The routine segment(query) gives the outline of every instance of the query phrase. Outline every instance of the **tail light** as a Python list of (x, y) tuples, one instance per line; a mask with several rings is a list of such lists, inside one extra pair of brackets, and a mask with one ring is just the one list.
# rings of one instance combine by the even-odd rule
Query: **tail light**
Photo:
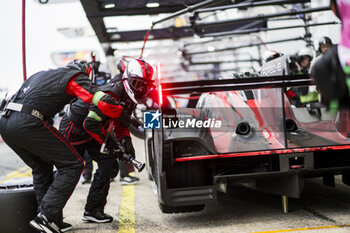
[(157, 72), (157, 76), (158, 88), (159, 104), (161, 107), (163, 103), (162, 87), (161, 84), (161, 75), (160, 64), (161, 63), (157, 62), (157, 67), (156, 65)]

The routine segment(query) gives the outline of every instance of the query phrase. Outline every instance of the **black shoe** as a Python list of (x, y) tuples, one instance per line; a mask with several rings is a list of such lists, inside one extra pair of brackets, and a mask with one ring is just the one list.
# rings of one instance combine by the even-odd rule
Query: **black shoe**
[(65, 232), (70, 230), (71, 228), (72, 230), (72, 225), (68, 223), (62, 221), (58, 223), (59, 228), (60, 226), (61, 232)]
[(30, 222), (30, 226), (39, 231), (39, 232), (54, 233), (61, 233), (60, 227), (53, 221), (49, 220), (46, 216), (40, 213), (31, 221)]
[(82, 219), (83, 221), (99, 223), (104, 223), (111, 222), (113, 221), (113, 217), (100, 211), (97, 212), (93, 214), (94, 213), (87, 212), (85, 211)]
[(131, 185), (136, 183), (140, 180), (138, 179), (140, 178), (132, 176), (128, 175), (129, 176), (121, 177), (120, 179), (120, 183), (123, 185)]

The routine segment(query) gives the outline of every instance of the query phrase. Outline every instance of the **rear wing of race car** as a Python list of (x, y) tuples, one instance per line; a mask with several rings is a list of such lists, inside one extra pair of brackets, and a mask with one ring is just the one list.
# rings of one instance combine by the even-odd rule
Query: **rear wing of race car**
[(240, 90), (258, 89), (265, 88), (276, 88), (293, 87), (302, 86), (313, 85), (313, 81), (309, 75), (306, 74), (302, 75), (294, 75), (272, 76), (267, 76), (255, 78), (230, 79), (216, 80), (202, 80), (183, 82), (166, 82), (158, 84), (161, 88), (163, 95), (186, 94), (199, 94), (209, 92), (231, 91)]
[(265, 63), (262, 68), (260, 73), (260, 77), (231, 79), (213, 80), (202, 80), (182, 82), (165, 83), (161, 83), (161, 73), (159, 63), (157, 66), (157, 84), (162, 93), (158, 93), (163, 95), (186, 94), (200, 94), (208, 92), (233, 91), (240, 90), (248, 90), (266, 88), (277, 88), (292, 87), (312, 85), (313, 81), (308, 74), (294, 75), (285, 75), (289, 73), (289, 66), (288, 62), (289, 58), (286, 56), (282, 56)]

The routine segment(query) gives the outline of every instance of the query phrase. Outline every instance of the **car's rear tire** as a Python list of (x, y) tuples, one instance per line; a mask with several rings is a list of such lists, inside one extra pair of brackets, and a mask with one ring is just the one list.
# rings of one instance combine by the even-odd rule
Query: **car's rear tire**
[(171, 144), (165, 144), (163, 152), (164, 166), (164, 170), (166, 173), (167, 188), (183, 188), (201, 186), (205, 186), (209, 185), (211, 177), (211, 171), (206, 166), (205, 161), (189, 161), (176, 163), (172, 163), (171, 152)]
[(147, 156), (148, 161), (148, 165), (147, 169), (148, 179), (151, 181), (155, 180), (154, 179), (153, 177), (154, 173), (153, 169), (154, 165), (153, 156), (153, 138), (152, 138), (146, 143), (148, 144), (147, 149), (148, 147), (148, 152), (146, 156)]
[[(163, 149), (164, 169), (166, 176), (167, 188), (183, 188), (203, 186), (209, 185), (210, 181), (211, 174), (210, 169), (208, 169), (203, 161), (192, 161), (180, 163), (172, 163), (171, 154), (171, 144), (165, 144)], [(191, 212), (200, 211), (204, 209), (205, 205), (178, 206), (171, 206), (161, 203), (159, 203), (160, 208), (163, 213), (176, 213)]]
[(209, 175), (204, 168), (202, 161), (190, 161), (177, 164), (172, 164), (174, 165), (169, 164), (166, 168), (166, 176), (167, 184), (168, 188), (182, 188), (202, 186), (207, 186), (208, 184)]

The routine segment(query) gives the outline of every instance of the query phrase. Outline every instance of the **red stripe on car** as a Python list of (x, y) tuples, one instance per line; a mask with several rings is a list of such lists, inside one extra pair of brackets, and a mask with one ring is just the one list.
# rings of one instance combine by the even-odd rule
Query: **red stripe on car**
[(275, 154), (285, 154), (294, 153), (311, 152), (316, 151), (337, 150), (341, 150), (350, 149), (350, 145), (340, 145), (338, 146), (326, 146), (322, 147), (304, 148), (289, 149), (271, 150), (260, 151), (244, 152), (233, 153), (223, 154), (203, 155), (186, 157), (180, 158), (175, 158), (175, 162), (180, 162), (198, 160), (225, 158), (239, 157), (252, 156), (264, 155)]

